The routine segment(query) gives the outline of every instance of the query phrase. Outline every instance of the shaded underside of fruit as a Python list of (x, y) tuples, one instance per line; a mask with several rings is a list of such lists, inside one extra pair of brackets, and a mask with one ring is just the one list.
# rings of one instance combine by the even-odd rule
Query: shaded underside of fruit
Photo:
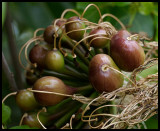
[[(26, 117), (25, 116), (22, 122), (22, 125), (28, 125), (30, 127), (36, 127), (42, 129), (43, 129), (37, 118), (37, 113), (35, 112), (32, 112), (28, 113), (28, 115)], [(39, 117), (40, 121), (45, 125), (48, 121), (48, 118), (45, 116), (40, 114)]]

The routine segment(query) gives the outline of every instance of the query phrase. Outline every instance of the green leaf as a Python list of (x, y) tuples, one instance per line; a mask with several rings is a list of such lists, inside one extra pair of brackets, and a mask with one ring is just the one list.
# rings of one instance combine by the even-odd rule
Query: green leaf
[[(96, 22), (97, 23), (100, 17), (99, 13), (95, 6), (90, 6), (86, 11), (83, 17), (87, 19), (92, 22)], [(105, 7), (105, 5), (106, 7), (108, 3), (110, 3), (109, 1), (106, 5), (106, 2), (77, 2), (77, 6), (76, 6), (78, 10), (77, 10), (81, 15), (82, 13), (86, 7), (90, 4), (95, 4), (100, 10), (101, 13), (102, 11)]]
[(6, 14), (6, 5), (7, 3), (6, 2), (2, 2), (2, 28), (5, 20)]
[(155, 37), (155, 41), (159, 42), (158, 41), (158, 24), (157, 27)]
[(137, 13), (133, 21), (131, 28), (129, 30), (134, 33), (144, 32), (147, 33), (148, 36), (152, 38), (154, 35), (154, 23), (153, 19), (151, 15), (148, 15), (146, 16), (139, 13)]
[[(158, 118), (158, 115), (154, 115), (153, 117), (149, 118), (147, 121), (145, 121), (145, 123), (147, 127), (147, 129), (158, 129), (158, 119), (157, 119)], [(157, 117), (157, 118), (156, 117)]]
[(11, 115), (11, 111), (10, 107), (9, 107), (3, 103), (2, 104), (2, 123), (5, 124), (7, 122)]
[(154, 7), (153, 2), (140, 2), (139, 11), (140, 13), (144, 15), (149, 15), (153, 10), (154, 12)]
[(30, 127), (27, 125), (23, 125), (19, 126), (15, 126), (8, 129), (38, 129), (40, 128), (34, 127)]
[(158, 72), (158, 64), (157, 64), (153, 66), (147, 69), (146, 69), (137, 75), (137, 79), (141, 78), (142, 76), (144, 78), (148, 76), (149, 75), (154, 74)]
[(114, 3), (115, 6), (120, 6), (121, 7), (128, 6), (133, 2), (111, 2)]
[(11, 13), (12, 17), (16, 20), (20, 27), (21, 27), (20, 30), (23, 30), (31, 28), (35, 30), (36, 30), (37, 28), (46, 27), (52, 23), (53, 18), (52, 14), (45, 3), (44, 5), (43, 2), (14, 2), (10, 2), (9, 4), (10, 10), (14, 11), (12, 12)]
[(159, 42), (158, 41), (158, 16), (155, 15), (154, 17), (155, 29), (156, 30), (155, 35), (155, 41)]

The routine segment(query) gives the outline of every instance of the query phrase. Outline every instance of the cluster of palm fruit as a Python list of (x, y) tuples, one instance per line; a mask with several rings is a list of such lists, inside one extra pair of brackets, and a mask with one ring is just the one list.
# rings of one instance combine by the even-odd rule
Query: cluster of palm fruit
[[(59, 118), (63, 118), (67, 111), (74, 110), (72, 113), (76, 113), (84, 105), (76, 101), (72, 101), (69, 97), (76, 93), (81, 93), (86, 96), (89, 97), (96, 92), (100, 93), (113, 91), (123, 86), (124, 77), (120, 70), (130, 72), (144, 63), (145, 58), (145, 54), (143, 49), (139, 43), (138, 35), (133, 35), (127, 31), (122, 23), (118, 21), (121, 25), (122, 29), (118, 30), (109, 22), (103, 22), (103, 19), (108, 16), (117, 19), (114, 15), (108, 14), (100, 15), (100, 20), (96, 23), (89, 21), (83, 17), (87, 9), (91, 6), (95, 6), (99, 10), (97, 6), (93, 4), (89, 4), (81, 15), (74, 10), (66, 10), (62, 13), (61, 18), (55, 20), (47, 27), (45, 29), (41, 28), (35, 31), (34, 37), (27, 42), (20, 51), (20, 56), (23, 49), (25, 46), (25, 56), (29, 65), (27, 68), (23, 66), (21, 60), (20, 61), (21, 65), (26, 69), (26, 81), (31, 86), (30, 90), (22, 90), (17, 92), (16, 99), (17, 104), (23, 111), (28, 112), (27, 116), (23, 118), (22, 124), (25, 124), (34, 127), (43, 128), (37, 118), (37, 111), (44, 106), (47, 108), (47, 113), (41, 113), (40, 120), (44, 125), (51, 128), (51, 125), (55, 127), (54, 120), (56, 124)], [(63, 18), (65, 14), (70, 11), (75, 13), (76, 15), (67, 19)], [(27, 56), (27, 50), (31, 42), (35, 44), (30, 50)], [(38, 36), (37, 33), (43, 30), (43, 34)], [(61, 124), (57, 124), (56, 128), (60, 128)], [(75, 110), (71, 109), (75, 106)]]

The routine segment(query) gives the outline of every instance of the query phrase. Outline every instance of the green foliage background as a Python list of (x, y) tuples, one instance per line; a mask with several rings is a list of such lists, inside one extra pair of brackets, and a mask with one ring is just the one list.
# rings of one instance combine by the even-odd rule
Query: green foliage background
[[(65, 9), (70, 8), (77, 10), (81, 14), (85, 8), (90, 2), (8, 2), (8, 6), (10, 10), (12, 18), (12, 26), (14, 34), (16, 41), (17, 50), (19, 51), (23, 44), (33, 36), (33, 32), (38, 28), (44, 28), (51, 24), (54, 19), (59, 18), (61, 14)], [(97, 5), (100, 9), (102, 15), (106, 13), (110, 13), (114, 15), (120, 19), (125, 25), (130, 32), (133, 33), (145, 32), (150, 37), (154, 39), (152, 40), (158, 41), (158, 3), (154, 2), (92, 2)], [(10, 56), (10, 52), (8, 48), (8, 42), (6, 34), (6, 30), (4, 25), (6, 14), (6, 3), (2, 1), (2, 28), (3, 26), (2, 35), (2, 50), (5, 56), (10, 68), (13, 73), (16, 73), (13, 67), (13, 63), (11, 61), (12, 57)], [(6, 105), (9, 105), (12, 110), (11, 118), (6, 122), (10, 127), (18, 125), (20, 118), (22, 114), (19, 108), (15, 104), (13, 97), (9, 97), (6, 102)], [(85, 14), (84, 17), (93, 22), (97, 22), (99, 18), (99, 14), (95, 7), (90, 7)], [(9, 84), (7, 80), (3, 71), (2, 72), (2, 98), (10, 92), (9, 88)], [(147, 128), (152, 129), (158, 129), (158, 123), (157, 116), (155, 116), (146, 121)], [(103, 19), (110, 22), (117, 28), (115, 29), (120, 29), (120, 25), (113, 19), (109, 17)], [(66, 18), (75, 15), (72, 13), (66, 13)], [(22, 74), (24, 74), (24, 70), (21, 68)], [(154, 73), (150, 69), (149, 74)], [(158, 69), (156, 66), (156, 72)]]

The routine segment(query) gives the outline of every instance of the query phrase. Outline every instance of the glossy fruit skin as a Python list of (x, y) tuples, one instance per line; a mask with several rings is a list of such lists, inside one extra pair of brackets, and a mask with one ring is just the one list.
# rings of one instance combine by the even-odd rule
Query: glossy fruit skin
[(130, 72), (134, 70), (136, 68), (143, 64), (145, 59), (145, 54), (143, 49), (139, 44), (137, 41), (133, 40), (129, 40), (126, 38), (132, 35), (127, 31), (125, 30), (121, 30), (117, 32), (118, 33), (114, 35), (111, 40), (110, 50), (110, 54), (113, 59), (119, 68), (125, 71)]
[[(62, 26), (62, 30), (63, 28), (65, 31), (65, 27), (66, 19), (62, 19), (64, 20), (58, 20), (56, 23), (57, 26), (60, 27)], [(53, 25), (55, 21), (53, 21), (52, 23)]]
[(96, 34), (96, 36), (93, 36), (89, 38), (89, 43), (92, 39), (93, 40), (90, 44), (91, 47), (98, 48), (102, 48), (106, 47), (109, 42), (109, 39), (101, 38), (97, 38), (100, 37), (106, 37), (107, 34), (105, 30), (101, 28), (95, 28), (97, 29), (93, 29), (90, 33), (89, 35), (93, 35)]
[[(47, 26), (43, 34), (44, 40), (49, 44), (54, 44), (54, 37), (56, 30), (57, 32), (58, 37), (57, 35), (58, 38), (62, 33), (63, 30), (65, 30), (65, 26), (61, 26), (63, 27), (59, 29), (59, 27), (65, 23), (65, 21), (63, 20), (58, 20), (55, 26), (53, 25), (49, 25), (48, 28)], [(52, 23), (54, 24), (54, 22)]]
[(39, 105), (35, 99), (33, 94), (34, 93), (25, 89), (24, 90), (20, 90), (16, 95), (16, 104), (24, 111), (31, 111), (36, 109), (40, 106)]
[(123, 81), (124, 81), (123, 75), (111, 69), (106, 67), (104, 71), (105, 64), (106, 65), (108, 65), (117, 70), (120, 71), (119, 69), (110, 56), (105, 54), (98, 54), (94, 56), (90, 62), (89, 67), (89, 79), (92, 85), (97, 91), (101, 93), (104, 92), (109, 92), (113, 91), (117, 89), (123, 85)]
[(45, 41), (49, 44), (53, 44), (54, 42), (54, 36), (53, 36), (55, 32), (54, 26), (53, 25), (49, 25), (45, 30), (43, 36)]
[(44, 61), (47, 69), (58, 72), (62, 72), (64, 68), (64, 58), (60, 51), (56, 50), (51, 50), (53, 51), (48, 51), (45, 57), (45, 60)]
[[(36, 81), (33, 87), (34, 90), (38, 90), (45, 91), (56, 92), (64, 94), (72, 94), (72, 91), (70, 90), (69, 89), (63, 82), (63, 81), (55, 77), (50, 76), (46, 76), (41, 78)], [(34, 91), (34, 95), (36, 99), (41, 105), (46, 106), (56, 105), (57, 104), (66, 98), (66, 96), (57, 95), (53, 94), (39, 93), (35, 93)]]
[[(22, 122), (22, 125), (28, 125), (30, 127), (36, 127), (42, 129), (43, 129), (39, 122), (38, 123), (37, 117), (37, 113), (35, 112), (31, 112), (27, 114), (29, 115), (25, 117), (24, 118)], [(49, 119), (45, 116), (40, 114), (39, 117), (40, 121), (45, 125), (47, 124), (48, 120)]]
[(43, 48), (44, 47), (40, 45), (36, 45), (30, 50), (29, 55), (29, 59), (33, 64), (36, 63), (38, 67), (43, 68), (45, 67), (44, 60), (45, 56), (47, 52), (47, 50)]
[[(66, 21), (68, 22), (75, 21), (79, 21), (77, 22), (69, 23), (65, 25), (66, 33), (70, 31), (81, 29), (84, 29), (85, 28), (85, 24), (80, 20), (78, 16), (74, 16), (70, 18)], [(76, 31), (66, 34), (72, 39), (78, 41), (82, 39), (85, 32), (86, 31), (82, 30), (80, 31)]]

